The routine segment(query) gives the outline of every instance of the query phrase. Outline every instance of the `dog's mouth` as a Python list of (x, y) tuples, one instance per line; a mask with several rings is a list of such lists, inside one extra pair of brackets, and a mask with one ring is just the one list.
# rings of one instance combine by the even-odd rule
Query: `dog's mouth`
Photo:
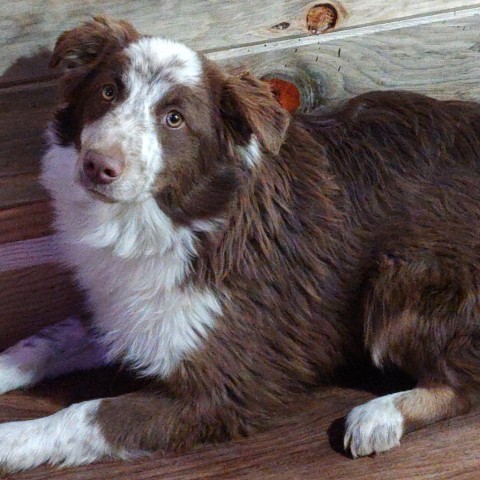
[(88, 179), (80, 172), (77, 178), (77, 183), (92, 197), (105, 203), (117, 203), (117, 200), (112, 197), (106, 193), (100, 190), (98, 186), (93, 183)]
[(117, 200), (116, 200), (109, 196), (94, 189), (89, 189), (87, 188), (86, 190), (92, 197), (105, 203), (117, 203)]

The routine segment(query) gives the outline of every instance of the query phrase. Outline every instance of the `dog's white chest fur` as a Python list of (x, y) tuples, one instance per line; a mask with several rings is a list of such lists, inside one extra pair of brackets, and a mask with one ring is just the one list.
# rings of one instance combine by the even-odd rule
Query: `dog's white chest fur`
[(186, 228), (175, 228), (151, 198), (135, 204), (106, 204), (93, 199), (69, 178), (75, 178), (67, 172), (75, 163), (75, 152), (70, 148), (52, 147), (44, 159), (43, 182), (53, 195), (57, 216), (57, 227), (66, 262), (74, 268), (81, 286), (87, 291), (89, 304), (94, 314), (94, 322), (112, 360), (124, 360), (148, 375), (167, 376), (187, 353), (199, 347), (221, 310), (219, 299), (213, 292), (184, 283), (192, 258), (195, 254), (194, 234)]
[(168, 269), (176, 269), (174, 253), (168, 253), (159, 258), (152, 258), (145, 261), (132, 261), (111, 257), (106, 259), (96, 252), (85, 252), (89, 259), (81, 258), (77, 265), (78, 277), (89, 293), (89, 302), (95, 314), (95, 323), (101, 335), (101, 340), (106, 346), (111, 360), (122, 358), (146, 374), (166, 376), (171, 372), (186, 353), (195, 349), (206, 336), (213, 323), (214, 317), (220, 310), (218, 301), (211, 292), (199, 291), (192, 287), (181, 287), (165, 288), (164, 275), (171, 275)]

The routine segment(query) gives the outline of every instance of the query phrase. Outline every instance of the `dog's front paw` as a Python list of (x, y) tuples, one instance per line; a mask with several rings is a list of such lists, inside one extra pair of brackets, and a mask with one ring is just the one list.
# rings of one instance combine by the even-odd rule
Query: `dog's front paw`
[(6, 353), (0, 355), (0, 394), (4, 394), (4, 393), (31, 385), (34, 381), (35, 377), (35, 371), (33, 366), (21, 368), (21, 366), (15, 363), (14, 359)]
[(115, 451), (106, 443), (100, 430), (95, 422), (95, 415), (100, 401), (94, 400), (73, 405), (50, 416), (28, 421), (22, 421), (0, 424), (0, 471), (7, 473), (33, 468), (45, 463), (56, 465), (77, 465), (89, 463), (107, 455), (125, 456), (120, 451)]
[(403, 416), (396, 406), (395, 401), (399, 394), (393, 394), (375, 399), (363, 405), (354, 408), (347, 417), (346, 422), (346, 431), (344, 441), (345, 450), (351, 452), (353, 458), (383, 452), (399, 445), (404, 429), (404, 420)]

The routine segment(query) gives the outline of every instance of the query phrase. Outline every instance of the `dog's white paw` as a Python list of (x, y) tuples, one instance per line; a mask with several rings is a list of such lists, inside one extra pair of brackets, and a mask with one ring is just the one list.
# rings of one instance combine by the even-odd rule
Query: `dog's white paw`
[(107, 444), (94, 419), (99, 403), (98, 399), (73, 405), (50, 416), (33, 420), (4, 423), (0, 425), (0, 471), (11, 472), (32, 468), (45, 463), (65, 465), (76, 465), (88, 463), (107, 455), (117, 454), (121, 457), (121, 452), (114, 452), (111, 447)]
[(47, 378), (54, 378), (60, 375), (74, 371), (83, 370), (105, 365), (106, 359), (103, 347), (98, 343), (94, 341), (80, 319), (72, 317), (58, 323), (45, 327), (36, 334), (21, 341), (0, 354), (0, 394), (13, 390), (29, 387)]
[(363, 405), (354, 408), (347, 417), (346, 422), (346, 431), (344, 441), (345, 451), (349, 450), (354, 458), (382, 452), (386, 451), (400, 444), (400, 440), (402, 436), (404, 428), (404, 419), (402, 414), (395, 405), (395, 400), (403, 393), (397, 393), (375, 399)]
[(33, 368), (27, 367), (23, 368), (16, 363), (8, 354), (0, 354), (0, 394), (3, 394), (13, 390), (19, 389), (34, 383), (35, 377), (35, 372)]

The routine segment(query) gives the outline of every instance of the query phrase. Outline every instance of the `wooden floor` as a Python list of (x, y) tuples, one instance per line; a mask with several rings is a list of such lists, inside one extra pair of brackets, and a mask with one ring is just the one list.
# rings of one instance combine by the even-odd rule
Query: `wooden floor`
[[(86, 466), (61, 470), (49, 467), (45, 467), (4, 477), (16, 480), (89, 480), (93, 479), (136, 480), (156, 479), (169, 480), (234, 480), (249, 479), (310, 480), (347, 479), (378, 480), (445, 479), (480, 479), (480, 412), (440, 423), (418, 432), (407, 435), (399, 448), (379, 456), (353, 460), (344, 455), (340, 448), (343, 425), (342, 417), (354, 406), (373, 398), (374, 394), (350, 388), (332, 387), (313, 395), (310, 403), (294, 418), (287, 421), (285, 425), (267, 433), (243, 440), (226, 444), (202, 447), (191, 453), (180, 455), (156, 455), (129, 463), (109, 460)], [(132, 386), (125, 387), (124, 378), (110, 371), (72, 376), (43, 385), (27, 392), (13, 392), (0, 397), (0, 421), (27, 419), (49, 414), (70, 403), (101, 395), (113, 395)]]

